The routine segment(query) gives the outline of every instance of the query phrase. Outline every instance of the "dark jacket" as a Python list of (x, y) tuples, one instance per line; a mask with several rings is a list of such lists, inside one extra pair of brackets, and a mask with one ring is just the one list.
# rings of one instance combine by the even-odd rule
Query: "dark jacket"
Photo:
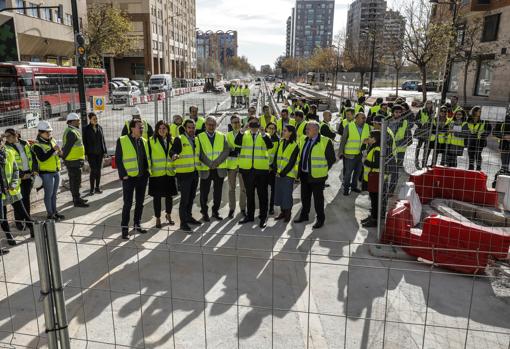
[[(147, 129), (147, 134), (149, 138), (153, 136), (154, 134), (154, 132), (152, 127), (147, 121), (147, 125), (148, 131)], [(122, 128), (121, 136), (128, 135), (128, 129), (127, 125), (124, 125), (123, 130)]]
[[(116, 145), (115, 156), (118, 173), (121, 180), (128, 175), (125, 167), (124, 169), (121, 143), (119, 138)], [(139, 176), (144, 175), (148, 175), (147, 169), (150, 167), (150, 159), (148, 158), (144, 159), (140, 159), (138, 155), (143, 149), (138, 149), (136, 144), (134, 138), (130, 136), (129, 138), (137, 151), (137, 155), (139, 169), (142, 168), (140, 172)], [(141, 142), (138, 144), (143, 148), (143, 143)], [(145, 160), (145, 164), (141, 162)]]
[(321, 125), (320, 129), (320, 133), (321, 135), (329, 138), (333, 141), (336, 137), (336, 133), (333, 132), (328, 124), (325, 123)]
[[(326, 148), (325, 155), (326, 160), (328, 164), (328, 171), (333, 166), (336, 161), (336, 155), (335, 155), (333, 143), (328, 139), (328, 144)], [(302, 173), (303, 152), (309, 139), (307, 136), (304, 141), (303, 145), (300, 149), (300, 162), (298, 166), (298, 176), (301, 177)], [(313, 178), (310, 176), (308, 176), (308, 182), (325, 182), (328, 177), (317, 178)], [(316, 144), (320, 142), (322, 136), (319, 134), (315, 142), (310, 148), (310, 155), (313, 148)], [(311, 169), (311, 154), (308, 158), (308, 169)]]
[(83, 142), (85, 149), (85, 155), (96, 155), (103, 156), (107, 154), (107, 149), (103, 130), (101, 126), (97, 125), (95, 131), (91, 123), (83, 129)]

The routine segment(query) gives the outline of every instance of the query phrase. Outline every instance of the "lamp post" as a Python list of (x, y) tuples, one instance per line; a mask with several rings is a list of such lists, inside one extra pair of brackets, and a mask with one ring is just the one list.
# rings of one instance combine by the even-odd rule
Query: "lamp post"
[(457, 0), (444, 1), (434, 0), (429, 0), (430, 3), (434, 5), (448, 5), (453, 6), (453, 14), (452, 23), (454, 31), (447, 54), (445, 71), (444, 72), (442, 89), (441, 90), (441, 104), (445, 103), (451, 77), (451, 70), (453, 63), (451, 52), (450, 48), (455, 44), (457, 40), (456, 23), (457, 21), (459, 4)]
[[(375, 66), (375, 62), (376, 40), (376, 34), (375, 29), (371, 23), (369, 28), (364, 29), (363, 28), (362, 33), (366, 34), (371, 40), (371, 57), (370, 70), (369, 91), (369, 96), (373, 95), (372, 94), (373, 86), (373, 78)], [(363, 86), (360, 87), (363, 88)]]

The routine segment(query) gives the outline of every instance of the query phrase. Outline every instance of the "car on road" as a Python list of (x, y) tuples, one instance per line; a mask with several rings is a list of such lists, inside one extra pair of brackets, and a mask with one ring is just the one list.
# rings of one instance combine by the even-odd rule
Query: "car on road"
[(401, 86), (401, 89), (404, 90), (408, 90), (415, 91), (418, 89), (419, 81), (413, 80), (407, 80), (409, 81), (405, 81)]
[(170, 74), (155, 74), (150, 77), (148, 85), (148, 94), (155, 93), (171, 91), (172, 89), (172, 78)]
[[(440, 91), (442, 87), (442, 83), (441, 83), (437, 81), (428, 81), (426, 84), (426, 91)], [(423, 85), (421, 82), (417, 87), (417, 91), (422, 92), (423, 90)]]
[(136, 86), (121, 86), (116, 89), (116, 90), (112, 92), (112, 102), (115, 104), (122, 104), (127, 103), (128, 100), (133, 97), (137, 97), (141, 95), (141, 93), (140, 89)]

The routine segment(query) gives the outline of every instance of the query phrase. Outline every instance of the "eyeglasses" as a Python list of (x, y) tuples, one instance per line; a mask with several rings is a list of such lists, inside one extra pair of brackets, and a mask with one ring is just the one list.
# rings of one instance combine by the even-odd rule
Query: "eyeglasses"
[(231, 123), (232, 125), (236, 124), (240, 124), (240, 122), (238, 121), (232, 121)]

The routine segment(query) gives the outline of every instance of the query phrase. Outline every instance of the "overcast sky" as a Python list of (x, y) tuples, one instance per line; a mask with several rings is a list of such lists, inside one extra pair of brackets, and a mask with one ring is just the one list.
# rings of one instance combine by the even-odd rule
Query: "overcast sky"
[[(278, 56), (285, 53), (286, 35), (286, 21), (295, 5), (295, 0), (197, 0), (197, 26), (201, 31), (212, 30), (238, 30), (238, 54), (248, 57), (249, 62), (259, 69), (262, 64), (273, 64)], [(334, 20), (334, 35), (345, 26), (347, 18), (347, 9), (352, 0), (336, 0)]]

